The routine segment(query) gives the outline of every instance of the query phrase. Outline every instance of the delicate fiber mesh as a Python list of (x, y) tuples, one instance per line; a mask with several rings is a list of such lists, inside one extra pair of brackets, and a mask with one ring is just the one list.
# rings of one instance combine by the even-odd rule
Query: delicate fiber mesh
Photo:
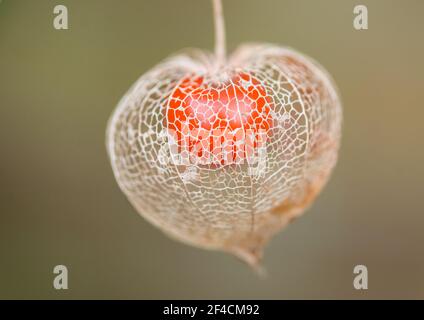
[[(214, 57), (202, 51), (192, 51), (169, 58), (141, 77), (121, 100), (109, 123), (107, 137), (107, 145), (114, 173), (122, 190), (140, 214), (171, 236), (196, 246), (225, 250), (235, 254), (252, 264), (256, 264), (260, 256), (262, 247), (270, 237), (294, 217), (301, 214), (325, 183), (336, 161), (341, 128), (341, 107), (336, 90), (329, 76), (318, 64), (290, 49), (267, 45), (244, 45), (232, 55), (226, 67), (214, 73)], [(208, 144), (213, 138), (230, 145), (231, 154), (224, 161), (214, 145)], [(259, 160), (252, 164), (247, 161), (247, 148), (239, 147), (249, 136), (254, 141), (250, 146), (254, 154), (259, 155)], [(181, 154), (182, 149), (190, 154), (188, 162), (169, 161), (176, 154)], [(209, 162), (201, 163), (202, 156), (208, 155)], [(266, 142), (259, 148), (261, 138)]]

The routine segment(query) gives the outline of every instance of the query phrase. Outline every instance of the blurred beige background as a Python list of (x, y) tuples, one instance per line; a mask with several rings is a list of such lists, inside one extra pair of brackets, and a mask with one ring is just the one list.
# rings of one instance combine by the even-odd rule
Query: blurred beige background
[[(276, 237), (267, 248), (264, 262), (269, 276), (262, 280), (238, 261), (224, 254), (199, 250), (170, 240), (138, 215), (117, 187), (104, 147), (106, 121), (120, 98), (141, 74), (173, 52), (188, 46), (212, 49), (213, 41), (211, 9), (209, 0), (32, 1), (4, 0), (0, 7), (0, 298), (51, 298), (56, 299), (103, 298), (261, 298), (281, 299), (294, 298), (424, 298), (424, 207), (423, 203), (424, 161), (423, 138), (424, 118), (424, 2), (419, 0), (342, 1), (334, 0), (224, 0), (229, 49), (245, 41), (273, 42), (291, 46), (317, 59), (330, 71), (340, 88), (344, 105), (344, 127), (339, 162), (330, 182), (309, 212)], [(352, 289), (353, 267), (358, 264), (367, 264), (369, 272), (369, 290), (361, 293)], [(69, 291), (55, 291), (52, 286), (53, 266), (64, 263), (69, 269)], [(354, 31), (352, 24), (355, 4), (367, 4), (369, 11), (369, 31)], [(52, 27), (53, 7), (61, 3), (68, 7), (70, 30), (58, 31)]]

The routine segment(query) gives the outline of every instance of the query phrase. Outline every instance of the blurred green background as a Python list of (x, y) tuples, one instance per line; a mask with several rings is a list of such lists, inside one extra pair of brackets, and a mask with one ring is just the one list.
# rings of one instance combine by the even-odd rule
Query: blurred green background
[[(423, 204), (424, 160), (423, 140), (424, 116), (424, 0), (345, 1), (331, 0), (224, 0), (229, 49), (247, 41), (273, 42), (294, 47), (321, 62), (335, 78), (343, 99), (344, 123), (339, 162), (327, 187), (307, 214), (277, 236), (267, 248), (264, 262), (269, 276), (263, 280), (232, 257), (216, 252), (203, 251), (172, 241), (140, 217), (130, 205), (115, 182), (105, 150), (105, 128), (109, 116), (122, 95), (139, 76), (171, 53), (188, 46), (212, 49), (213, 33), (210, 0), (134, 0), (128, 1), (83, 0), (38, 1), (2, 0), (0, 7), (0, 298), (106, 299), (237, 298), (283, 299), (292, 298), (424, 298), (424, 208)], [(358, 4), (367, 4), (369, 12), (369, 31), (355, 31), (352, 25), (353, 7)], [(53, 266), (64, 263), (69, 269), (69, 291), (53, 290)], [(369, 291), (353, 290), (353, 267), (364, 263), (369, 269)], [(58, 4), (67, 5), (70, 30), (60, 31), (53, 29), (53, 7)]]

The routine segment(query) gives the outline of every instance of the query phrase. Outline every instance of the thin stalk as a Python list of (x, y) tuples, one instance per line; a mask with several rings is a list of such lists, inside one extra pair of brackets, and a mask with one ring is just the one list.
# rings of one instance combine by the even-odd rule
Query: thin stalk
[(215, 53), (217, 68), (221, 67), (225, 64), (226, 56), (226, 49), (225, 28), (222, 5), (222, 0), (212, 0), (213, 4), (214, 23), (215, 29)]

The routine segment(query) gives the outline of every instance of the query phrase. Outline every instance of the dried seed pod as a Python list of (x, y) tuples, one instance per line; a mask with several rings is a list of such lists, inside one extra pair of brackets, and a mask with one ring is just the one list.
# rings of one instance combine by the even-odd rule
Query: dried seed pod
[(265, 44), (249, 44), (241, 47), (224, 63), (219, 63), (217, 56), (200, 50), (187, 51), (167, 59), (142, 76), (122, 99), (109, 122), (107, 136), (107, 145), (114, 173), (120, 187), (139, 213), (170, 236), (194, 246), (230, 252), (253, 266), (258, 266), (264, 246), (271, 236), (304, 211), (323, 187), (336, 161), (341, 129), (341, 106), (334, 83), (322, 67), (310, 59), (291, 49)]

